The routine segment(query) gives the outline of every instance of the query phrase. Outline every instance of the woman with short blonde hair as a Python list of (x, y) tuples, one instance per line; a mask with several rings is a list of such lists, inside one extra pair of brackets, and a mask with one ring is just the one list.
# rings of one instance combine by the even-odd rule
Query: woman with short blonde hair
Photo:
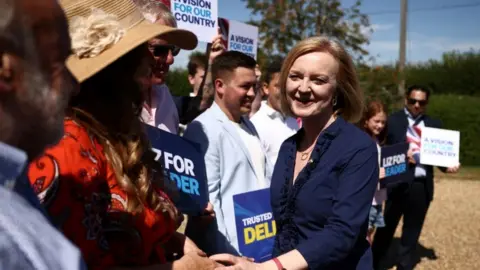
[(280, 78), (282, 110), (287, 114), (292, 115), (288, 102), (285, 85), (288, 78), (289, 71), (296, 59), (301, 56), (313, 52), (326, 52), (333, 56), (340, 64), (340, 68), (338, 74), (336, 89), (336, 104), (334, 110), (336, 114), (341, 114), (344, 119), (351, 123), (355, 123), (361, 118), (364, 105), (363, 94), (359, 87), (358, 79), (357, 79), (355, 67), (351, 58), (347, 51), (337, 42), (322, 36), (304, 40), (298, 44), (288, 55), (284, 62)]
[(358, 86), (358, 81), (351, 58), (341, 45), (325, 37), (312, 37), (298, 43), (287, 56), (282, 71), (280, 84), (283, 110), (288, 114), (302, 119), (303, 127), (298, 133), (285, 141), (280, 150), (271, 181), (271, 205), (277, 229), (272, 259), (260, 264), (255, 264), (246, 260), (228, 255), (221, 254), (210, 258), (235, 264), (237, 269), (343, 269), (372, 269), (372, 256), (367, 237), (369, 211), (376, 188), (379, 174), (377, 148), (375, 142), (366, 134), (351, 123), (357, 121), (361, 117), (363, 96)]

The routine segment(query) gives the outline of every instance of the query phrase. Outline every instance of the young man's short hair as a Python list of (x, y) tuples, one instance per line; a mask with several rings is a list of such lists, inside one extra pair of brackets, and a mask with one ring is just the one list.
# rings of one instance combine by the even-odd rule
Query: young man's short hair
[(256, 65), (256, 61), (251, 57), (243, 53), (235, 51), (228, 51), (223, 53), (215, 58), (212, 64), (212, 80), (214, 81), (218, 79), (227, 79), (227, 76), (231, 74), (237, 68), (241, 67), (254, 70)]
[(188, 74), (192, 76), (195, 76), (196, 73), (198, 68), (201, 68), (205, 70), (205, 67), (207, 63), (207, 58), (205, 54), (200, 52), (195, 52), (190, 55), (189, 60), (187, 67), (188, 71)]
[(271, 81), (274, 74), (282, 72), (281, 71), (281, 70), (283, 62), (283, 58), (279, 56), (278, 57), (274, 57), (272, 61), (270, 61), (264, 73), (263, 80), (264, 83), (269, 84)]

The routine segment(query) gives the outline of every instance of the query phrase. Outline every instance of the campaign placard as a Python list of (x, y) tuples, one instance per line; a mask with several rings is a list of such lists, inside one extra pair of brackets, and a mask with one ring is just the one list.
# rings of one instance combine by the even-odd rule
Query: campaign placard
[(218, 19), (218, 5), (217, 0), (171, 0), (170, 5), (171, 10), (177, 22), (179, 28), (187, 29), (195, 33), (199, 41), (208, 42), (206, 43), (212, 42), (213, 38), (217, 35)]
[(420, 151), (420, 163), (426, 165), (449, 167), (456, 166), (459, 164), (460, 142), (460, 132), (451, 130), (442, 129), (426, 127), (422, 128)]
[(408, 167), (408, 159), (407, 155), (409, 144), (407, 143), (400, 143), (393, 145), (389, 146), (385, 146), (381, 148), (381, 160), (380, 167), (385, 168), (385, 178), (381, 179), (380, 182), (381, 187), (384, 187), (390, 184), (406, 181), (408, 181), (408, 179), (405, 174), (406, 174)]
[(151, 143), (155, 161), (160, 165), (167, 180), (177, 188), (178, 196), (174, 196), (173, 200), (180, 211), (186, 214), (193, 215), (200, 215), (205, 208), (208, 202), (208, 193), (206, 173), (204, 158), (199, 149), (197, 144), (181, 137), (148, 125), (145, 125), (148, 137)]
[(276, 231), (276, 227), (272, 212), (270, 200), (270, 188), (239, 194), (233, 196), (234, 204), (235, 218), (239, 249), (240, 253), (244, 256), (254, 258), (256, 262), (263, 262), (271, 259)]
[(230, 20), (223, 18), (219, 18), (219, 27), (220, 27), (223, 39), (226, 39), (227, 43), (227, 49), (230, 51), (238, 51), (250, 56), (256, 60), (257, 55), (258, 39), (258, 28), (255, 26), (243, 23), (238, 21)]

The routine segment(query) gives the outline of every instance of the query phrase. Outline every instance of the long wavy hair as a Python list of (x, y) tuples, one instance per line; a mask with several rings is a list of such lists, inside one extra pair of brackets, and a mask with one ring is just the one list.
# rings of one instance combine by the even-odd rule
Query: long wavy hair
[(148, 50), (145, 46), (140, 46), (122, 57), (80, 85), (80, 94), (71, 100), (68, 116), (86, 128), (102, 146), (107, 160), (115, 172), (117, 183), (127, 193), (127, 211), (134, 213), (143, 212), (145, 205), (156, 211), (160, 210), (169, 214), (172, 219), (178, 218), (176, 208), (170, 203), (161, 199), (154, 187), (164, 188), (164, 176), (160, 173), (155, 173), (145, 160), (150, 146), (148, 139), (145, 135), (141, 120), (139, 118), (145, 97), (144, 86), (137, 80), (136, 76)]
[[(362, 119), (358, 122), (357, 126), (363, 130), (368, 134), (373, 137), (375, 137), (374, 136), (370, 130), (366, 127), (366, 122), (379, 113), (383, 112), (383, 113), (387, 114), (385, 107), (381, 101), (374, 100), (369, 102), (368, 103), (366, 107), (365, 107)], [(385, 126), (384, 128), (376, 138), (378, 142), (380, 145), (384, 145), (386, 141), (387, 129), (387, 125), (385, 122)]]

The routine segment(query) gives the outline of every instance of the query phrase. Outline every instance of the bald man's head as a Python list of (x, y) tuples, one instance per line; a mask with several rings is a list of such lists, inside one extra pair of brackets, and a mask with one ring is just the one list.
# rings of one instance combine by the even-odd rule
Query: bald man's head
[(70, 53), (70, 40), (65, 15), (56, 0), (0, 0), (0, 126), (0, 141), (17, 147), (25, 151), (32, 158), (41, 153), (46, 146), (57, 142), (63, 136), (63, 122), (64, 112), (73, 88), (73, 78), (66, 68), (65, 62)]

